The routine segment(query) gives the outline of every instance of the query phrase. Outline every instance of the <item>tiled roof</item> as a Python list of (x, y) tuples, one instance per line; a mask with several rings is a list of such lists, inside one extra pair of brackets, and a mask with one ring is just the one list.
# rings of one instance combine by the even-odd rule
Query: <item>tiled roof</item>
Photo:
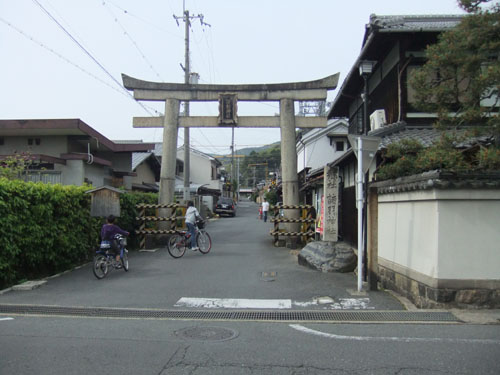
[(154, 153), (148, 152), (150, 153), (132, 153), (132, 171), (133, 171), (143, 162)]
[[(404, 122), (399, 122), (394, 124), (386, 125), (373, 131), (369, 132), (368, 136), (375, 136), (383, 138), (382, 139), (378, 150), (386, 148), (390, 144), (402, 141), (403, 139), (407, 139), (419, 141), (424, 147), (429, 147), (442, 136), (443, 131), (436, 129), (431, 125), (409, 126)], [(482, 143), (488, 143), (492, 140), (490, 136), (481, 136), (479, 137), (468, 137), (469, 141), (465, 141), (455, 146), (460, 148), (470, 146), (473, 142), (478, 141)], [(453, 130), (453, 133), (459, 136), (464, 135), (468, 130), (463, 128), (457, 130)]]
[(390, 144), (398, 142), (404, 139), (409, 139), (416, 140), (426, 147), (431, 146), (433, 142), (441, 136), (441, 132), (437, 130), (430, 125), (428, 126), (407, 126), (407, 123), (402, 122), (387, 125), (373, 131), (369, 132), (369, 136), (374, 136), (381, 137), (382, 139), (379, 149), (385, 148)]
[(395, 15), (391, 16), (383, 15), (376, 15), (372, 14), (370, 17), (370, 23), (366, 26), (376, 29), (381, 32), (392, 32), (435, 31), (443, 31), (455, 27), (463, 17), (462, 15)]

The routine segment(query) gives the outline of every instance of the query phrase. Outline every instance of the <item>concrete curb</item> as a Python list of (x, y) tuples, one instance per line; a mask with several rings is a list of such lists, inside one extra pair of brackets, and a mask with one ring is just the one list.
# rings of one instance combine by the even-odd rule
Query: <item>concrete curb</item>
[(488, 325), (500, 325), (500, 309), (460, 309), (456, 308), (450, 309), (419, 309), (409, 300), (405, 297), (391, 290), (383, 290), (390, 294), (402, 304), (406, 310), (411, 311), (448, 311), (458, 318), (461, 322), (469, 324)]
[(44, 284), (49, 280), (71, 272), (79, 269), (93, 262), (88, 262), (81, 265), (72, 268), (54, 275), (49, 276), (38, 280), (30, 280), (10, 287), (2, 290), (0, 290), (0, 295), (1, 295), (13, 290), (19, 291), (32, 290), (39, 287)]

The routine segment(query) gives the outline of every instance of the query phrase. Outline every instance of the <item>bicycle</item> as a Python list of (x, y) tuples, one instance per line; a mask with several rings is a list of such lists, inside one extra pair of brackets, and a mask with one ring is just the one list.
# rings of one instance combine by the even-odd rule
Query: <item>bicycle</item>
[[(174, 258), (180, 258), (185, 254), (186, 250), (190, 245), (191, 241), (191, 235), (188, 231), (184, 230), (179, 230), (174, 233), (168, 240), (167, 249), (170, 255)], [(200, 253), (207, 254), (211, 249), (211, 239), (210, 235), (206, 232), (205, 227), (205, 222), (200, 220), (196, 222), (196, 243), (199, 248)]]
[(126, 238), (119, 234), (117, 234), (114, 239), (116, 240), (120, 249), (120, 261), (116, 261), (116, 254), (111, 249), (111, 241), (101, 241), (99, 248), (96, 252), (93, 263), (93, 272), (96, 278), (101, 279), (107, 276), (111, 270), (121, 268), (127, 273), (129, 269), (128, 250), (125, 248), (126, 244)]

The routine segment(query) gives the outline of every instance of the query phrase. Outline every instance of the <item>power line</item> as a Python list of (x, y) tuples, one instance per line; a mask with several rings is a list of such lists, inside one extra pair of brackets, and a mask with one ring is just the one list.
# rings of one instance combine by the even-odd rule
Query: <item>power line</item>
[(145, 105), (138, 101), (136, 101), (132, 94), (115, 78), (113, 76), (85, 47), (73, 37), (73, 36), (62, 24), (58, 22), (56, 18), (39, 3), (38, 0), (32, 0), (35, 4), (39, 6), (44, 13), (63, 30), (64, 33), (93, 61), (97, 64), (114, 83), (127, 93), (126, 94), (142, 107), (148, 113), (153, 116), (153, 115)]
[(152, 64), (147, 58), (136, 42), (121, 23), (120, 23), (118, 19), (108, 6), (107, 8), (106, 6), (106, 2), (104, 1), (103, 0), (102, 4), (113, 18), (114, 18), (115, 23), (117, 23), (120, 27), (124, 33), (124, 34), (131, 42), (137, 50), (142, 58), (153, 72), (160, 80), (161, 81), (163, 81), (159, 74), (155, 69)]
[[(182, 39), (182, 36), (180, 36), (176, 34), (171, 32), (166, 29), (155, 24), (141, 17), (114, 3), (113, 1), (107, 0), (108, 4), (109, 3), (118, 9), (124, 13), (122, 14), (124, 14), (137, 19), (143, 23), (151, 27), (155, 28), (173, 36), (177, 38)], [(172, 10), (171, 6), (170, 7)]]
[(129, 97), (123, 90), (118, 90), (116, 87), (112, 86), (108, 83), (95, 75), (89, 72), (80, 66), (44, 44), (26, 33), (9, 22), (0, 17), (0, 21), (1, 21), (26, 38), (55, 55), (67, 63), (77, 68), (86, 74), (103, 84), (114, 90), (124, 96)]

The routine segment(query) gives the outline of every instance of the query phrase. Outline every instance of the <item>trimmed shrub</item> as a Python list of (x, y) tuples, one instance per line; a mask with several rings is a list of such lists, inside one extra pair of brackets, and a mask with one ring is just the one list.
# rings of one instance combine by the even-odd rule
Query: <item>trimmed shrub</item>
[[(90, 213), (90, 195), (85, 193), (90, 188), (86, 186), (70, 186), (36, 183), (0, 178), (0, 290), (26, 279), (38, 279), (61, 272), (91, 260), (98, 245), (103, 218), (91, 218)], [(128, 243), (129, 249), (138, 248), (138, 240), (134, 230), (139, 226), (135, 219), (138, 215), (135, 206), (139, 203), (157, 203), (157, 194), (137, 193), (125, 193), (120, 195), (121, 214), (116, 223), (131, 234)]]
[(425, 149), (418, 141), (406, 140), (390, 144), (382, 154), (383, 162), (376, 173), (377, 180), (391, 179), (420, 173), (432, 170), (444, 170), (452, 172), (479, 171), (491, 171), (500, 169), (500, 149), (494, 145), (487, 147), (476, 144), (460, 149), (455, 146), (464, 140), (443, 133), (443, 136), (431, 146)]
[(39, 278), (59, 272), (80, 264), (91, 259), (92, 251), (97, 243), (100, 225), (100, 221), (90, 217), (90, 197), (84, 193), (89, 187), (67, 186), (25, 182), (0, 178), (0, 288), (10, 285), (23, 279)]

